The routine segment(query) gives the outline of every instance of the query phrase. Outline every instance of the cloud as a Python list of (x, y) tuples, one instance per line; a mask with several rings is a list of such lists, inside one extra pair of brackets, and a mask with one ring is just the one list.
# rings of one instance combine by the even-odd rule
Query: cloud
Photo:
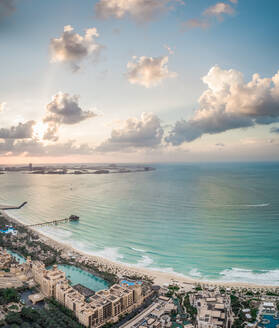
[(233, 15), (235, 12), (234, 7), (233, 9), (230, 5), (223, 2), (220, 2), (206, 9), (203, 13), (204, 15), (209, 16), (215, 16), (220, 18), (223, 14)]
[(43, 140), (53, 141), (54, 142), (58, 141), (59, 138), (57, 134), (58, 132), (58, 128), (57, 124), (48, 124), (47, 130), (45, 132), (43, 136)]
[(138, 57), (134, 56), (132, 61), (127, 63), (127, 71), (128, 69), (127, 75), (128, 81), (132, 84), (136, 84), (141, 85), (147, 88), (156, 86), (160, 84), (163, 80), (169, 78), (173, 78), (177, 76), (177, 74), (173, 72), (169, 72), (168, 67), (168, 56), (156, 57), (144, 57), (146, 56)]
[(0, 128), (0, 139), (24, 139), (31, 138), (33, 133), (33, 125), (36, 123), (33, 121), (29, 121), (25, 123), (20, 123), (16, 126), (12, 126), (11, 128)]
[(126, 120), (123, 127), (112, 130), (110, 138), (103, 142), (100, 146), (96, 148), (96, 151), (106, 152), (123, 151), (128, 151), (132, 149), (147, 148), (155, 148), (160, 145), (162, 139), (163, 133), (163, 129), (159, 118), (155, 114), (151, 113), (143, 113), (140, 119), (134, 118), (130, 118)]
[(5, 102), (1, 102), (3, 103), (0, 103), (0, 112), (4, 111), (7, 105)]
[(166, 141), (174, 145), (179, 145), (183, 143), (192, 141), (200, 137), (204, 134), (214, 134), (233, 129), (248, 127), (254, 126), (258, 124), (270, 124), (279, 121), (279, 71), (271, 78), (261, 78), (258, 74), (254, 74), (250, 82), (245, 83), (242, 73), (233, 69), (227, 70), (223, 70), (218, 66), (213, 66), (203, 79), (203, 83), (207, 84), (208, 88), (201, 96), (199, 100), (199, 107), (192, 118), (187, 121), (183, 120), (176, 122), (166, 139)]
[[(182, 22), (181, 27), (182, 31), (186, 31), (190, 29), (197, 28), (205, 29), (209, 28), (212, 23), (212, 19), (210, 19), (210, 17), (212, 18), (217, 17), (219, 21), (223, 21), (223, 15), (232, 15), (235, 13), (235, 9), (229, 4), (227, 4), (223, 2), (219, 2), (214, 5), (208, 8), (203, 11), (202, 15), (207, 17), (203, 18), (197, 18), (189, 19), (188, 21)], [(236, 4), (238, 3), (238, 0), (229, 0), (231, 3)]]
[(60, 38), (55, 38), (51, 39), (50, 46), (51, 58), (51, 62), (64, 62), (69, 63), (74, 71), (80, 70), (80, 62), (84, 59), (90, 56), (95, 60), (98, 59), (101, 51), (104, 47), (95, 41), (99, 36), (96, 28), (90, 28), (85, 30), (85, 34), (86, 35), (82, 36), (77, 33), (75, 33), (73, 28), (70, 24), (64, 27), (64, 32)]
[(86, 144), (76, 145), (74, 140), (71, 140), (64, 143), (56, 143), (47, 145), (35, 139), (31, 139), (29, 140), (21, 140), (17, 141), (13, 140), (4, 140), (4, 142), (0, 142), (0, 155), (9, 156), (16, 156), (20, 155), (31, 156), (58, 156), (83, 155), (89, 155), (93, 153), (93, 149)]
[(205, 29), (209, 27), (210, 25), (210, 24), (207, 20), (201, 19), (191, 19), (185, 22), (182, 22), (181, 26), (183, 31), (190, 29), (197, 28)]
[(0, 20), (5, 17), (10, 15), (15, 11), (15, 7), (14, 0), (0, 0)]
[(63, 124), (75, 124), (90, 118), (97, 116), (94, 112), (90, 111), (84, 111), (79, 105), (79, 96), (76, 95), (72, 96), (66, 93), (60, 92), (53, 96), (52, 100), (47, 106), (47, 114), (44, 119), (43, 119), (45, 123), (49, 122), (60, 125)]
[(168, 11), (172, 9), (172, 6), (167, 6), (171, 3), (176, 2), (182, 4), (184, 1), (162, 0), (99, 0), (95, 6), (96, 16), (103, 19), (107, 19), (112, 17), (117, 19), (121, 19), (127, 16), (134, 18), (138, 21), (142, 22), (146, 22), (151, 20), (155, 18), (161, 14)]

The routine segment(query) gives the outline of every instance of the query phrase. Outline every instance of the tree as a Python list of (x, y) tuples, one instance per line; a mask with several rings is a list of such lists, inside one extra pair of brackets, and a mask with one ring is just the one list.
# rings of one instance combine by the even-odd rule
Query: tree
[(21, 325), (21, 328), (29, 328), (32, 327), (28, 324), (30, 323), (25, 322)]
[(8, 324), (19, 324), (19, 326), (22, 322), (22, 320), (20, 314), (15, 312), (8, 312), (8, 313), (5, 319)]
[(23, 307), (23, 308), (20, 313), (22, 318), (27, 321), (32, 321), (32, 322), (37, 320), (39, 317), (39, 313), (35, 310), (31, 309), (33, 308), (27, 307)]
[(11, 302), (18, 302), (19, 300), (19, 296), (17, 291), (13, 288), (8, 288), (4, 289), (0, 289), (0, 304), (3, 304), (1, 305), (7, 304)]

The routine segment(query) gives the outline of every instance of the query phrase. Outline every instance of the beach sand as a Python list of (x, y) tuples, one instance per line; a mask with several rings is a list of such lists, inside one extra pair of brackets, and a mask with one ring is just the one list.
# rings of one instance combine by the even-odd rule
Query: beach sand
[[(278, 286), (261, 285), (252, 283), (213, 281), (194, 279), (175, 273), (171, 273), (139, 267), (136, 267), (132, 265), (116, 262), (97, 256), (83, 252), (72, 247), (68, 244), (56, 241), (48, 236), (33, 228), (28, 228), (39, 235), (41, 241), (49, 245), (58, 250), (60, 250), (65, 254), (70, 254), (75, 257), (77, 262), (81, 262), (85, 260), (86, 262), (91, 263), (101, 271), (104, 271), (116, 274), (119, 277), (125, 276), (129, 277), (136, 276), (143, 277), (145, 276), (153, 280), (154, 284), (162, 286), (165, 286), (169, 284), (175, 284), (186, 287), (198, 285), (223, 286), (227, 288), (267, 288), (274, 289)], [(10, 216), (4, 211), (2, 211), (2, 215), (16, 224), (22, 224), (20, 221)]]

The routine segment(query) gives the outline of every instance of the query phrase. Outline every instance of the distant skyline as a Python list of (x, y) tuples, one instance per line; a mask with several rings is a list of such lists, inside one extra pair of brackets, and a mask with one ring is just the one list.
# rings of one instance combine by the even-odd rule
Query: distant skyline
[(274, 15), (279, 9), (279, 1), (239, 0), (76, 0), (0, 0), (0, 62), (1, 68), (0, 91), (0, 164), (63, 162), (162, 162), (235, 161), (279, 161), (279, 45), (278, 40), (279, 22)]

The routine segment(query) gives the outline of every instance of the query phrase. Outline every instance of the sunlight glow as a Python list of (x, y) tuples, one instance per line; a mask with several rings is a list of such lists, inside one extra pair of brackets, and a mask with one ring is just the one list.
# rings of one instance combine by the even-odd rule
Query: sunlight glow
[(48, 126), (42, 122), (37, 122), (33, 127), (33, 137), (34, 137), (40, 140), (43, 140), (44, 135), (47, 130)]

